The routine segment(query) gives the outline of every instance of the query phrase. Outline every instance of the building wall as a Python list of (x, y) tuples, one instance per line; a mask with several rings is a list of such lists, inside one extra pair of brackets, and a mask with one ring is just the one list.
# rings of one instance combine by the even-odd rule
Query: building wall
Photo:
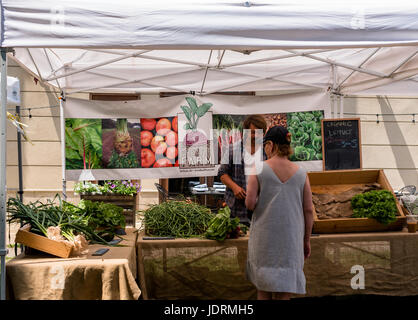
[[(407, 185), (414, 185), (418, 186), (418, 123), (413, 123), (412, 113), (418, 113), (418, 99), (406, 98), (363, 97), (359, 98), (344, 98), (344, 109), (345, 117), (359, 117), (361, 121), (362, 157), (363, 169), (384, 169), (385, 174), (392, 186), (395, 190)], [(378, 124), (376, 114), (380, 114)]]

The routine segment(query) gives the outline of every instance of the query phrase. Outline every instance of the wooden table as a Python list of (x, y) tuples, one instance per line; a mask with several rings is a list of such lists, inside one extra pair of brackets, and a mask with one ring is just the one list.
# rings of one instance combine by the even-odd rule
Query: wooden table
[[(307, 297), (337, 295), (369, 294), (401, 296), (418, 294), (418, 233), (411, 234), (404, 231), (393, 232), (358, 233), (342, 234), (327, 234), (311, 236), (312, 255), (305, 263), (304, 271), (307, 281)], [(255, 288), (245, 279), (245, 266), (248, 237), (226, 240), (222, 242), (204, 239), (144, 240), (140, 234), (137, 243), (138, 275), (144, 299), (255, 299)], [(358, 274), (359, 267), (364, 270), (365, 288), (356, 289), (356, 283), (352, 284)], [(170, 291), (171, 286), (174, 290)]]
[(126, 235), (122, 236), (123, 240), (118, 247), (106, 247), (111, 249), (102, 256), (91, 256), (95, 251), (106, 246), (100, 245), (90, 245), (88, 254), (84, 256), (64, 259), (45, 254), (27, 255), (23, 253), (6, 264), (7, 290), (9, 299), (26, 300), (34, 299), (39, 300), (120, 300), (137, 300), (141, 292), (135, 280), (137, 272), (136, 245), (137, 229), (126, 227)]

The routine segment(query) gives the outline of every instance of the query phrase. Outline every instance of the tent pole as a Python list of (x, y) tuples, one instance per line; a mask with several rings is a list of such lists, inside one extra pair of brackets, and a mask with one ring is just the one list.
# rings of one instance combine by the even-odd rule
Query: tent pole
[[(19, 190), (18, 192), (20, 201), (23, 202), (23, 192), (24, 194), (23, 187), (23, 182), (22, 163), (22, 148), (21, 133), (18, 129), (17, 132), (17, 144), (18, 160), (18, 164), (19, 186)], [(16, 106), (16, 114), (20, 120), (20, 106)]]
[(7, 197), (6, 178), (6, 162), (7, 140), (6, 131), (7, 125), (6, 121), (7, 117), (7, 48), (2, 47), (1, 49), (1, 70), (0, 68), (1, 76), (0, 101), (1, 105), (0, 122), (0, 128), (1, 132), (0, 137), (0, 148), (1, 152), (0, 157), (0, 164), (1, 168), (0, 171), (0, 250), (1, 266), (0, 273), (1, 271), (0, 288), (0, 300), (6, 300), (6, 275), (5, 260), (7, 254), (6, 241), (6, 201)]
[(63, 200), (67, 201), (66, 184), (66, 174), (65, 170), (66, 166), (65, 147), (65, 121), (64, 110), (65, 94), (66, 93), (62, 92), (60, 98), (59, 96), (60, 114), (60, 126), (61, 144), (61, 148), (62, 170), (62, 188)]

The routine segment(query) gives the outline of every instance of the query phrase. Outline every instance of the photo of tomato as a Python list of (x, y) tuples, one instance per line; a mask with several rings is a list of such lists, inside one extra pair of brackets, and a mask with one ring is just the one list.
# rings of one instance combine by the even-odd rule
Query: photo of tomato
[(178, 136), (176, 132), (169, 130), (171, 131), (167, 133), (165, 137), (165, 142), (166, 142), (168, 146), (174, 146), (178, 144)]
[(165, 118), (160, 118), (162, 119), (159, 119), (156, 125), (156, 130), (157, 134), (164, 136), (169, 132), (171, 131), (171, 122), (169, 119)]
[(168, 147), (166, 151), (166, 157), (171, 160), (177, 159), (176, 158), (178, 154), (178, 152), (177, 147), (171, 146), (172, 147)]
[(142, 118), (140, 121), (141, 127), (144, 131), (145, 130), (151, 131), (155, 129), (156, 123), (156, 119), (148, 119)]
[(153, 135), (151, 131), (145, 130), (146, 131), (141, 131), (140, 136), (140, 138), (141, 146), (146, 147), (150, 146), (151, 142), (153, 138)]
[(167, 167), (171, 167), (173, 166), (170, 160), (166, 158), (162, 158), (158, 160), (154, 163), (153, 167), (156, 168)]
[(155, 160), (155, 155), (150, 149), (146, 148), (142, 148), (141, 153), (141, 163), (142, 167), (148, 168), (152, 166), (154, 164)]
[(155, 167), (156, 168), (179, 166), (178, 159), (178, 136), (177, 132), (178, 128), (177, 121), (177, 117), (164, 117), (160, 118), (144, 118), (140, 119), (141, 128), (140, 143), (142, 148), (141, 153), (141, 166), (145, 168)]
[(172, 121), (172, 127), (175, 132), (178, 132), (178, 118), (176, 117), (174, 117)]

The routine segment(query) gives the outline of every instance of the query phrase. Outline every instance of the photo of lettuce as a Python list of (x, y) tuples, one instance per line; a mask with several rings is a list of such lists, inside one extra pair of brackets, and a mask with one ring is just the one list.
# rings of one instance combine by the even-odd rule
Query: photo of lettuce
[(303, 161), (322, 160), (322, 148), (321, 125), (321, 119), (323, 119), (324, 115), (323, 111), (310, 111), (306, 112), (301, 112), (287, 113), (287, 129), (291, 134), (292, 140), (291, 145), (294, 151), (290, 159), (292, 161)]
[(102, 168), (102, 130), (101, 119), (65, 119), (65, 141), (66, 163), (66, 170), (77, 169), (97, 169)]

